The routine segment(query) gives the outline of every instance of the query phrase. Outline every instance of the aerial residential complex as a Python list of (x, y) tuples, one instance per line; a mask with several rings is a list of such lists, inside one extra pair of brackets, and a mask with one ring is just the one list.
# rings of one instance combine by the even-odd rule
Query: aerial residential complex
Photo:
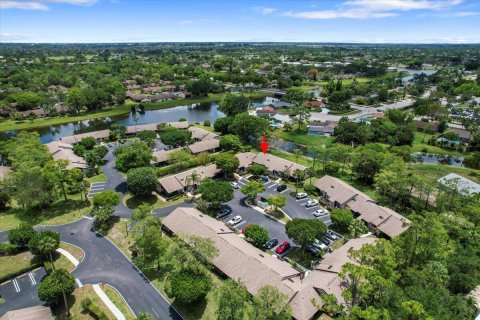
[(472, 0), (438, 0), (226, 1), (198, 0), (194, 1), (0, 0), (0, 320), (94, 319), (141, 320), (460, 320), (480, 319), (480, 25), (480, 2)]

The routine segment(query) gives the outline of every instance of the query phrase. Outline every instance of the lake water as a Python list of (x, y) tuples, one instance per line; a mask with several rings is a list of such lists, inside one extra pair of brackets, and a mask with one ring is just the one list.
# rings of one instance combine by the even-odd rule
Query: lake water
[[(218, 118), (226, 116), (217, 109), (219, 107), (217, 102), (210, 102), (191, 105), (180, 106), (166, 109), (156, 110), (149, 110), (142, 114), (137, 112), (136, 114), (137, 120), (137, 125), (154, 123), (178, 121), (180, 118), (184, 118), (188, 121), (193, 123), (198, 122), (202, 123), (206, 120), (210, 120), (213, 123)], [(61, 137), (100, 130), (109, 129), (113, 122), (126, 126), (136, 125), (133, 113), (123, 114), (123, 115), (72, 122), (44, 127), (30, 129), (39, 133), (42, 143), (46, 143), (60, 139)], [(267, 97), (266, 98), (253, 101), (252, 103), (254, 107), (258, 107), (272, 103), (278, 99)], [(9, 131), (5, 132), (0, 132), (0, 140), (5, 140), (18, 133), (16, 131)]]
[(428, 153), (416, 152), (412, 154), (413, 157), (417, 163), (428, 164), (446, 164), (451, 165), (457, 167), (463, 167), (463, 165), (464, 157), (460, 157), (447, 155), (436, 154)]
[(428, 76), (429, 76), (436, 73), (438, 71), (434, 70), (420, 70), (403, 68), (399, 68), (398, 71), (401, 72), (405, 72), (409, 74), (410, 75), (401, 78), (404, 83), (413, 79), (414, 75), (423, 73)]

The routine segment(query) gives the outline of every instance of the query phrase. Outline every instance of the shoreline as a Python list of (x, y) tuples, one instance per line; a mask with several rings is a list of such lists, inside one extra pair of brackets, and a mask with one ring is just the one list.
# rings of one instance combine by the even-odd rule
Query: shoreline
[[(8, 119), (0, 120), (0, 132), (32, 129), (80, 121), (116, 116), (130, 113), (132, 104), (133, 105), (137, 103), (127, 102), (125, 104), (118, 106), (109, 108), (99, 112), (93, 113), (86, 113), (79, 115), (54, 117), (52, 118), (37, 118), (33, 120), (23, 120), (19, 121)], [(153, 102), (144, 103), (145, 107), (145, 111), (165, 109), (172, 108), (185, 105), (189, 105), (197, 103), (212, 102), (220, 101), (222, 99), (223, 93), (219, 93), (215, 94), (210, 94), (205, 97), (188, 98), (157, 102)], [(247, 95), (252, 98), (261, 98), (269, 95), (267, 94), (256, 92)]]

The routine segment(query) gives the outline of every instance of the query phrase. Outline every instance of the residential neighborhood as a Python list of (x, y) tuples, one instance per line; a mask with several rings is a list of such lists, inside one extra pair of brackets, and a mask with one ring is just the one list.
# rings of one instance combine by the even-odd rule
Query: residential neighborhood
[(212, 1), (0, 0), (0, 320), (154, 320), (480, 320), (480, 37), (480, 4), (473, 0)]

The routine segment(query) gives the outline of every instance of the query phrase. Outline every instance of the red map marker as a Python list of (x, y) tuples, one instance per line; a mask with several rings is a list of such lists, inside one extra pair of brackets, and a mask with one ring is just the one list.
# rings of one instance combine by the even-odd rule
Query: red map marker
[(263, 139), (261, 143), (260, 142), (260, 147), (263, 153), (266, 154), (269, 144), (268, 143), (265, 136), (263, 136)]

